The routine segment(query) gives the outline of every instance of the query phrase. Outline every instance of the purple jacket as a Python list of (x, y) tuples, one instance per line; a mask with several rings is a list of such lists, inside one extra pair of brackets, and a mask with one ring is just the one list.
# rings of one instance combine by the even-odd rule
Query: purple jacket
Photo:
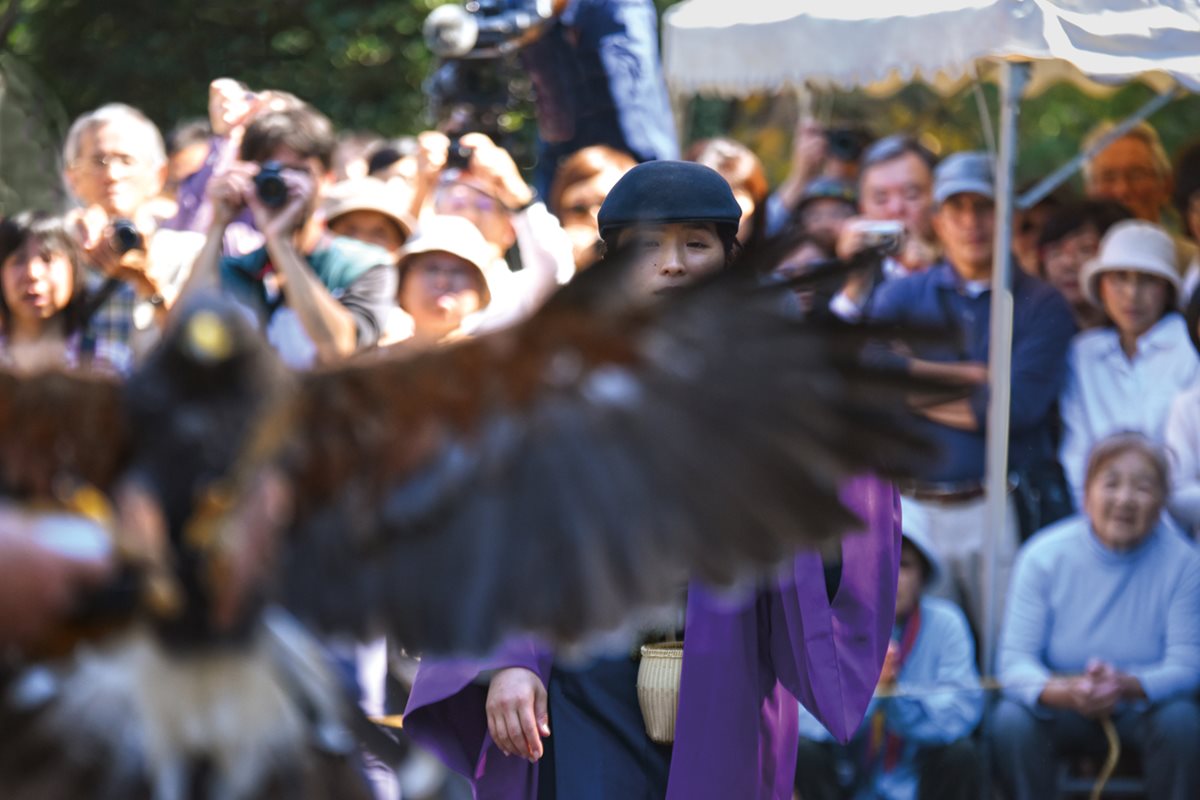
[[(164, 229), (191, 231), (207, 235), (213, 219), (211, 203), (207, 199), (207, 185), (214, 175), (224, 171), (232, 161), (236, 160), (237, 152), (229, 138), (213, 137), (210, 143), (210, 150), (202, 167), (181, 182), (176, 192), (177, 212), (175, 217), (163, 224)], [(227, 256), (236, 256), (248, 254), (262, 247), (265, 240), (254, 226), (253, 215), (245, 208), (225, 230), (223, 254)]]
[[(862, 531), (844, 538), (842, 581), (832, 603), (828, 601), (821, 558), (813, 553), (797, 555), (790, 573), (778, 579), (778, 586), (734, 606), (693, 582), (689, 589), (681, 691), (667, 800), (740, 797), (749, 800), (791, 800), (798, 733), (797, 697), (839, 741), (848, 741), (859, 725), (875, 688), (893, 626), (900, 539), (899, 499), (892, 486), (872, 478), (859, 478), (845, 485), (841, 498), (865, 523)], [(548, 651), (527, 640), (513, 640), (485, 660), (423, 662), (406, 710), (405, 731), (438, 754), (451, 768), (472, 780), (479, 800), (537, 800), (537, 767), (522, 759), (504, 756), (490, 740), (484, 710), (487, 687), (473, 682), (482, 671), (516, 666), (527, 667), (548, 683), (552, 657)]]

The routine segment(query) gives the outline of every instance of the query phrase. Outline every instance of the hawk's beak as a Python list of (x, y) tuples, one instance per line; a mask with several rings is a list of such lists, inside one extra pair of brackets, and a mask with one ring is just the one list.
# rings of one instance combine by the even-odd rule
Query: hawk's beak
[(229, 358), (234, 351), (234, 337), (228, 326), (216, 312), (204, 310), (195, 313), (186, 321), (183, 340), (186, 351), (197, 361), (207, 364), (219, 363)]

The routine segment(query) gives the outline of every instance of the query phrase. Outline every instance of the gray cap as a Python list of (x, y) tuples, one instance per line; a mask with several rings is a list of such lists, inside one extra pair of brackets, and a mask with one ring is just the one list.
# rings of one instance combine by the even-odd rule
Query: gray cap
[(959, 152), (951, 155), (940, 162), (934, 172), (933, 198), (935, 205), (940, 205), (955, 194), (972, 193), (994, 199), (995, 193), (993, 164), (990, 155), (982, 152)]

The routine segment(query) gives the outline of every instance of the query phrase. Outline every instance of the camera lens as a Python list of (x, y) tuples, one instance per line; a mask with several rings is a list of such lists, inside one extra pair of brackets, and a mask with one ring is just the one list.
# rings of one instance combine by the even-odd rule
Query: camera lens
[(110, 246), (117, 254), (121, 255), (135, 249), (143, 248), (143, 238), (134, 223), (127, 219), (117, 219), (112, 222), (112, 233), (110, 237)]
[(254, 179), (257, 195), (264, 205), (270, 208), (279, 208), (286, 204), (289, 195), (288, 188), (282, 177), (282, 166), (277, 162), (266, 162)]

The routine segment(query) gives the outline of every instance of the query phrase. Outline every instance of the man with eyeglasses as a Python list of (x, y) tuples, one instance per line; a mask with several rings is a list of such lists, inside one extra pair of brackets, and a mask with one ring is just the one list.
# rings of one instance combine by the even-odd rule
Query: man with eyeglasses
[[(396, 273), (391, 256), (384, 249), (328, 233), (316, 212), (322, 196), (332, 181), (332, 158), (336, 140), (331, 121), (311, 107), (301, 106), (259, 115), (247, 128), (240, 144), (239, 161), (210, 181), (207, 192), (214, 212), (206, 242), (184, 291), (184, 296), (217, 288), (231, 294), (259, 319), (269, 340), (289, 366), (299, 368), (335, 361), (377, 343), (396, 293)], [(222, 257), (225, 229), (247, 207), (265, 240), (265, 246), (242, 257)]]
[(167, 158), (162, 137), (156, 126), (138, 109), (115, 102), (82, 115), (70, 127), (63, 149), (64, 181), (79, 205), (67, 215), (92, 267), (107, 281), (97, 290), (106, 299), (91, 324), (107, 336), (128, 342), (138, 357), (145, 354), (157, 340), (162, 317), (175, 300), (204, 241), (199, 234), (163, 229), (161, 223), (165, 210), (160, 197), (167, 176)]
[[(1170, 206), (1173, 189), (1172, 166), (1156, 130), (1145, 122), (1140, 122), (1128, 132), (1112, 142), (1085, 163), (1084, 170), (1085, 192), (1090, 199), (1117, 201), (1126, 207), (1136, 218), (1162, 225)], [(1196, 247), (1184, 237), (1175, 235), (1177, 269), (1182, 274), (1196, 255)], [(1087, 150), (1115, 128), (1113, 122), (1101, 122), (1085, 137), (1081, 148)]]
[[(940, 249), (932, 227), (934, 169), (938, 161), (933, 153), (911, 136), (896, 134), (877, 140), (863, 152), (859, 175), (858, 194), (859, 215), (843, 222), (836, 246), (836, 255), (843, 260), (850, 260), (869, 244), (868, 232), (873, 224), (883, 222), (901, 223), (904, 231), (899, 252), (882, 260), (882, 279), (893, 279), (925, 270), (939, 258)], [(831, 309), (842, 318), (855, 319), (861, 316), (873, 288), (869, 275), (862, 275), (851, 279), (831, 304)]]

